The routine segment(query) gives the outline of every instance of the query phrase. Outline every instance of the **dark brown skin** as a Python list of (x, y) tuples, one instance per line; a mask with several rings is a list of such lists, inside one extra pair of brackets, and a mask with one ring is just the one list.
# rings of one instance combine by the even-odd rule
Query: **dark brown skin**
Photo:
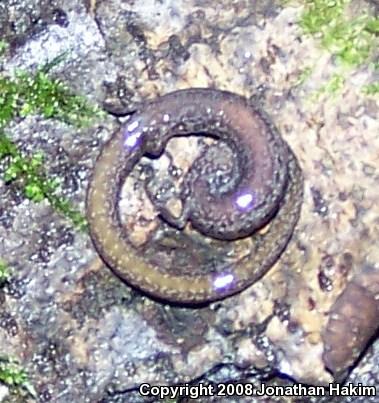
[[(228, 183), (230, 191), (224, 192), (212, 188), (208, 181), (207, 170), (211, 167), (200, 159), (193, 164), (196, 172), (192, 172), (189, 189), (186, 189), (182, 202), (184, 206), (181, 217), (176, 221), (177, 227), (183, 227), (189, 220), (194, 228), (206, 235), (214, 238), (232, 240), (246, 236), (266, 224), (275, 213), (284, 194), (283, 190), (286, 185), (288, 156), (287, 149), (276, 130), (271, 126), (261, 111), (254, 110), (247, 100), (237, 95), (218, 91), (190, 91), (175, 93), (165, 99), (164, 103), (160, 104), (161, 109), (160, 113), (164, 113), (163, 108), (174, 108), (177, 104), (181, 104), (181, 110), (175, 118), (187, 124), (180, 132), (176, 129), (166, 134), (166, 138), (158, 140), (165, 142), (175, 134), (210, 133), (214, 136), (225, 141), (234, 151), (238, 159), (240, 175), (233, 179), (235, 183)], [(237, 206), (238, 197), (245, 197), (254, 199), (246, 208)], [(165, 217), (175, 225), (175, 219), (166, 212)]]
[[(288, 242), (299, 216), (302, 199), (302, 175), (295, 157), (263, 112), (253, 106), (244, 98), (232, 93), (207, 89), (189, 89), (175, 92), (146, 103), (132, 115), (126, 126), (116, 133), (104, 147), (97, 161), (87, 197), (87, 209), (91, 234), (97, 249), (106, 262), (126, 281), (157, 297), (177, 302), (195, 303), (219, 299), (245, 288), (266, 272), (278, 258)], [(248, 236), (272, 220), (266, 233), (253, 236), (256, 242), (252, 248), (251, 255), (236, 263), (221, 275), (183, 276), (164, 273), (139, 257), (128, 241), (121, 224), (118, 208), (120, 190), (127, 176), (143, 155), (161, 155), (170, 137), (191, 134), (206, 134), (226, 142), (238, 157), (237, 176), (229, 179), (223, 190), (209, 183), (208, 171), (212, 171), (211, 161), (200, 160), (190, 173), (182, 200), (183, 208), (181, 217), (172, 217), (168, 211), (160, 210), (165, 219), (178, 227), (183, 227), (189, 220), (195, 229), (207, 236), (224, 240), (232, 240)]]
[(324, 349), (323, 360), (326, 366), (335, 376), (337, 380), (343, 379), (346, 374), (349, 367), (353, 365), (379, 327), (379, 271), (367, 266), (357, 273), (347, 285), (345, 289), (333, 305), (330, 311), (329, 320), (323, 335)]

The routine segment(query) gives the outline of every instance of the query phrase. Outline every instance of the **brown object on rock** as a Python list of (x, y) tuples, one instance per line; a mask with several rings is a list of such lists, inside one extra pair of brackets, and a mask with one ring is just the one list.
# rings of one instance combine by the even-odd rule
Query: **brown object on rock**
[(331, 308), (329, 321), (323, 334), (323, 339), (325, 347), (323, 358), (326, 368), (331, 371), (337, 380), (344, 378), (346, 372), (349, 368), (357, 360), (369, 341), (375, 334), (379, 326), (379, 272), (371, 267), (366, 267), (353, 278)]

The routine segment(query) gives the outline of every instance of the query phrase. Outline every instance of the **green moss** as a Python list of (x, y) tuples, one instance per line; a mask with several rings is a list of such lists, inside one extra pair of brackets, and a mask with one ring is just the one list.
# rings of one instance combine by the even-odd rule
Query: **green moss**
[(1, 40), (0, 41), (0, 56), (8, 49), (8, 45), (5, 41)]
[(0, 258), (0, 286), (4, 284), (10, 277), (10, 271), (8, 267), (5, 262), (3, 262)]
[(304, 31), (311, 34), (319, 34), (327, 30), (329, 26), (335, 23), (340, 18), (344, 11), (345, 6), (348, 2), (348, 0), (306, 0), (304, 13), (303, 13), (299, 22)]
[(336, 72), (329, 80), (322, 88), (323, 88), (323, 92), (325, 92), (332, 95), (335, 94), (340, 91), (343, 87), (345, 82), (345, 78), (341, 75), (337, 73)]
[(372, 33), (367, 30), (367, 16), (364, 15), (348, 22), (343, 21), (331, 27), (326, 31), (322, 41), (323, 45), (337, 57), (342, 62), (350, 66), (357, 66), (367, 61), (375, 46), (376, 38)]
[(313, 67), (308, 66), (303, 69), (298, 76), (296, 81), (294, 85), (296, 86), (301, 85), (310, 77), (313, 71)]
[(379, 19), (363, 14), (355, 18), (350, 19), (345, 16), (345, 8), (351, 2), (347, 0), (321, 0), (309, 1), (307, 0), (305, 10), (301, 17), (299, 23), (306, 33), (319, 36), (321, 40), (322, 45), (326, 48), (343, 63), (352, 66), (357, 66), (366, 61), (378, 45), (378, 40), (376, 35), (379, 31)]
[[(347, 16), (346, 9), (352, 0), (303, 0), (304, 10), (298, 23), (303, 29), (306, 34), (310, 34), (320, 38), (320, 44), (333, 55), (342, 67), (353, 68), (370, 62), (377, 51), (379, 44), (379, 19), (368, 15), (364, 13), (353, 18)], [(317, 96), (324, 93), (335, 94), (343, 88), (343, 84), (345, 80), (340, 73), (335, 73), (327, 83), (317, 91)], [(363, 91), (367, 94), (372, 94), (376, 92), (376, 85), (370, 85)]]
[(363, 92), (367, 95), (375, 95), (373, 96), (379, 95), (379, 82), (375, 82), (370, 84), (369, 84), (363, 87)]
[(40, 114), (47, 118), (54, 118), (79, 127), (88, 125), (100, 112), (89, 104), (84, 98), (73, 94), (65, 85), (58, 80), (54, 80), (50, 79), (44, 70), (39, 70), (33, 75), (23, 72), (19, 72), (13, 77), (0, 77), (0, 127), (4, 126), (11, 120), (17, 116), (24, 117), (31, 114)]
[(344, 86), (346, 78), (341, 74), (337, 73), (334, 73), (326, 83), (321, 86), (318, 90), (311, 94), (310, 99), (312, 101), (318, 100), (320, 96), (325, 95), (332, 96), (336, 96), (341, 90)]
[(39, 202), (45, 199), (47, 199), (54, 209), (55, 209), (71, 220), (75, 226), (82, 230), (86, 230), (87, 226), (87, 222), (84, 216), (78, 211), (72, 207), (69, 201), (59, 196), (59, 181), (48, 178), (43, 169), (44, 161), (44, 156), (40, 153), (36, 153), (30, 158), (23, 155), (7, 136), (0, 134), (0, 159), (6, 159), (6, 168), (3, 175), (4, 180), (9, 184), (13, 182), (17, 183), (23, 190), (26, 197), (35, 202)]
[(367, 20), (365, 29), (369, 32), (376, 35), (379, 34), (379, 19), (377, 18), (372, 18)]
[[(12, 76), (0, 74), (0, 128), (4, 127), (11, 120), (17, 116), (22, 117), (32, 114), (40, 114), (47, 118), (54, 118), (76, 126), (83, 126), (89, 124), (95, 118), (102, 115), (99, 109), (89, 104), (84, 97), (73, 94), (68, 87), (59, 80), (50, 78), (48, 75), (52, 68), (60, 63), (66, 56), (65, 52), (48, 63), (42, 66), (33, 74), (22, 71), (15, 72)], [(0, 49), (6, 47), (5, 42), (0, 42)]]
[(8, 359), (10, 358), (0, 357), (0, 381), (6, 385), (12, 388), (22, 388), (24, 389), (33, 396), (37, 396), (35, 390), (31, 383), (25, 370), (14, 360)]
[(17, 117), (24, 117), (31, 114), (40, 114), (46, 118), (53, 118), (80, 127), (88, 125), (96, 118), (102, 116), (102, 112), (87, 102), (85, 98), (74, 94), (62, 83), (58, 80), (49, 78), (48, 74), (52, 67), (61, 62), (66, 55), (62, 54), (51, 62), (43, 66), (33, 75), (25, 72), (18, 72), (13, 77), (0, 75), (0, 160), (5, 159), (5, 169), (3, 173), (3, 179), (8, 183), (15, 182), (22, 187), (26, 197), (35, 202), (39, 202), (45, 199), (58, 211), (62, 213), (81, 229), (86, 229), (87, 225), (84, 216), (70, 205), (68, 201), (58, 195), (58, 181), (48, 178), (43, 168), (43, 154), (37, 153), (30, 157), (23, 155), (4, 133), (3, 128), (13, 119)]

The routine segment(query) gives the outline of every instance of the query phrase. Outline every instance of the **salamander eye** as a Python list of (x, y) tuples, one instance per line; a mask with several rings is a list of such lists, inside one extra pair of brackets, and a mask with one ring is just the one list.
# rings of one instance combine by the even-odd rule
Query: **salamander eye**
[(159, 157), (163, 152), (165, 146), (164, 142), (157, 139), (155, 140), (153, 140), (147, 141), (145, 149), (146, 153), (153, 157)]

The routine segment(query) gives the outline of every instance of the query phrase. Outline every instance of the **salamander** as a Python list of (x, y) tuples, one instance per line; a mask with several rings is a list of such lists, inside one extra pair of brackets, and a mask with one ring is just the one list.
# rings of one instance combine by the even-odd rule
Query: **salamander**
[[(107, 264), (125, 281), (155, 297), (179, 303), (199, 303), (220, 299), (244, 289), (264, 274), (276, 261), (287, 244), (300, 214), (303, 190), (303, 180), (301, 170), (295, 156), (264, 112), (245, 98), (231, 92), (199, 88), (173, 92), (144, 103), (135, 111), (125, 125), (115, 133), (103, 147), (97, 160), (87, 194), (87, 215), (89, 220), (90, 232), (96, 248)], [(250, 254), (219, 273), (212, 273), (195, 276), (170, 274), (147, 262), (129, 242), (122, 226), (118, 206), (122, 184), (143, 155), (160, 156), (170, 138), (190, 134), (206, 135), (225, 142), (238, 157), (237, 176), (221, 189), (209, 182), (207, 172), (210, 163), (198, 163), (190, 173), (182, 200), (182, 213), (180, 217), (172, 217), (168, 211), (160, 210), (164, 219), (181, 229), (189, 221), (193, 228), (208, 237), (231, 241), (248, 236), (252, 237), (253, 243)], [(266, 225), (265, 232), (258, 231)]]

